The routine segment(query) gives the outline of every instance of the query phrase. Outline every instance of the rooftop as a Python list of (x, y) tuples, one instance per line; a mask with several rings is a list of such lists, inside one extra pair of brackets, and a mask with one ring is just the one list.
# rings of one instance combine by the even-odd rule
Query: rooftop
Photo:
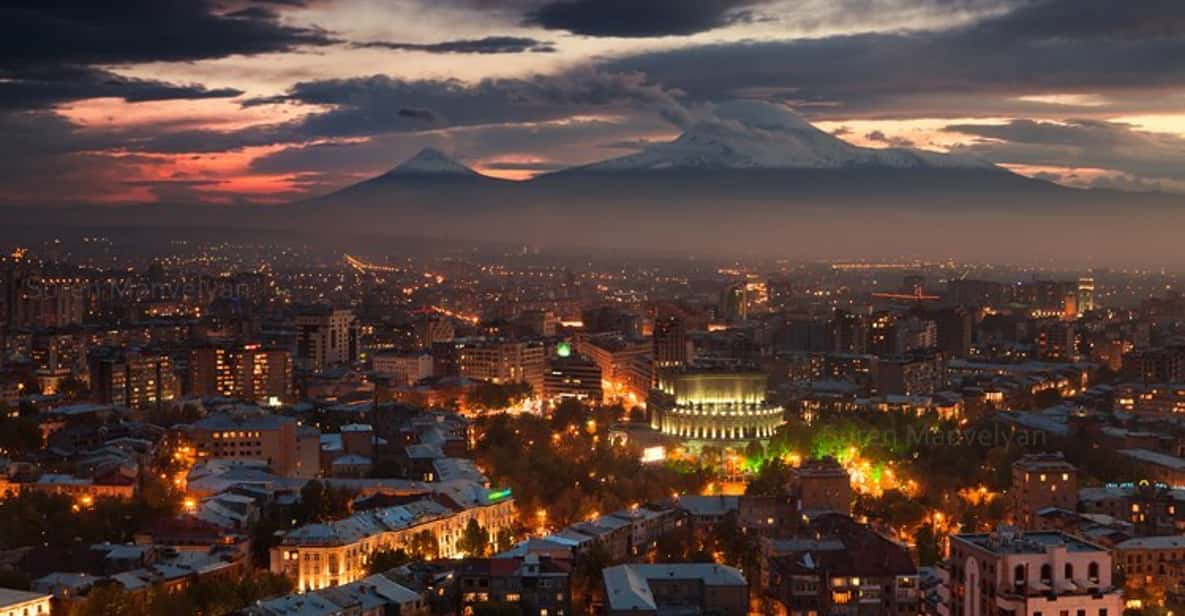
[(607, 568), (601, 571), (606, 591), (606, 601), (613, 610), (656, 610), (659, 606), (649, 586), (649, 581), (657, 579), (686, 580), (698, 580), (706, 586), (717, 587), (746, 587), (748, 582), (738, 569), (722, 565), (702, 563), (674, 563), (670, 564), (641, 564), (621, 565)]
[(9, 608), (36, 601), (49, 599), (50, 595), (41, 593), (29, 592), (5, 588), (0, 588), (0, 608)]
[(1178, 457), (1146, 449), (1123, 449), (1116, 452), (1122, 455), (1143, 462), (1172, 469), (1178, 471), (1185, 471), (1185, 459)]
[(1042, 554), (1055, 547), (1065, 547), (1068, 552), (1106, 552), (1104, 548), (1060, 531), (1030, 531), (1024, 532), (1014, 529), (1003, 529), (994, 533), (957, 534), (952, 536), (953, 539), (971, 544), (995, 554)]

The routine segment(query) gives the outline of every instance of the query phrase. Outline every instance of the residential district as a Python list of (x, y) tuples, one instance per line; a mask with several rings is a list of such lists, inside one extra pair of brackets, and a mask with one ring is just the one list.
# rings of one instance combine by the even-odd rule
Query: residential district
[(1185, 300), (1172, 272), (1100, 269), (1075, 271), (947, 262), (897, 261), (712, 263), (683, 258), (642, 261), (549, 258), (530, 249), (395, 256), (276, 244), (178, 240), (154, 251), (98, 236), (17, 247), (0, 262), (0, 410), (0, 616), (198, 613), (273, 616), (676, 614), (1117, 616), (1126, 613), (1171, 614), (1185, 603)]

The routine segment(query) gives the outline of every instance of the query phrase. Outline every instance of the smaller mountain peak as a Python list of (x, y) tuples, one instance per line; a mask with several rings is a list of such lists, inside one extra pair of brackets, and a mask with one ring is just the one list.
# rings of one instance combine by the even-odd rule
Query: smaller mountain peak
[(444, 174), (477, 175), (473, 170), (461, 163), (451, 158), (437, 148), (425, 147), (414, 156), (395, 167), (390, 173), (403, 175), (412, 174)]

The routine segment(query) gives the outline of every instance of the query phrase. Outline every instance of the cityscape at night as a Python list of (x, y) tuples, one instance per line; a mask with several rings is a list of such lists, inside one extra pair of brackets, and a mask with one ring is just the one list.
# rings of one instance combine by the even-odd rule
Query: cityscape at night
[(1185, 1), (1158, 0), (9, 0), (0, 3), (0, 533), (0, 616), (1172, 616), (1185, 608)]

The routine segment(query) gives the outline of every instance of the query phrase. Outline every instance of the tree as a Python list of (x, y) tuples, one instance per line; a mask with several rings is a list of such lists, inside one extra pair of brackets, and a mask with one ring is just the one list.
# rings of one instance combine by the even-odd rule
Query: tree
[(753, 440), (744, 448), (744, 457), (751, 462), (761, 461), (765, 456), (766, 451), (761, 442), (757, 440)]
[(915, 537), (915, 542), (917, 547), (919, 562), (920, 566), (928, 566), (932, 565), (940, 560), (940, 549), (934, 527), (930, 524), (924, 524), (919, 527)]
[(515, 544), (515, 536), (512, 530), (508, 528), (503, 528), (495, 535), (495, 550), (499, 553), (505, 552), (511, 550)]
[(436, 538), (431, 532), (424, 530), (413, 536), (411, 544), (412, 554), (415, 560), (435, 560), (439, 555), (439, 544)]
[(87, 595), (85, 600), (77, 604), (71, 609), (70, 616), (145, 616), (147, 612), (143, 602), (139, 601), (119, 583), (105, 583), (94, 586)]
[(404, 549), (397, 549), (393, 550), (380, 550), (372, 553), (370, 562), (368, 568), (368, 573), (373, 574), (381, 573), (404, 565), (411, 561), (409, 554)]
[(58, 386), (58, 391), (62, 396), (68, 400), (83, 400), (90, 396), (90, 390), (86, 383), (75, 377), (71, 376), (61, 381)]
[(750, 482), (746, 490), (746, 495), (780, 496), (785, 494), (785, 486), (789, 479), (789, 470), (781, 458), (775, 457), (767, 460), (763, 463), (754, 477)]
[(301, 502), (296, 512), (299, 523), (321, 522), (340, 519), (346, 517), (350, 514), (350, 505), (353, 495), (350, 491), (326, 486), (323, 482), (316, 480), (307, 482), (300, 492)]
[(559, 430), (564, 430), (571, 426), (579, 426), (584, 420), (588, 413), (582, 404), (577, 400), (570, 398), (566, 398), (559, 403), (552, 412), (551, 419), (551, 424), (554, 429)]
[(494, 411), (502, 410), (520, 403), (532, 396), (532, 389), (530, 384), (524, 382), (504, 384), (486, 383), (480, 383), (466, 394), (466, 403), (471, 407), (479, 410)]
[(14, 418), (8, 418), (6, 412), (0, 420), (0, 449), (6, 457), (22, 457), (35, 451), (42, 447), (42, 434), (36, 417), (26, 416), (21, 416)]
[(471, 518), (468, 522), (460, 538), (457, 542), (457, 550), (467, 556), (472, 557), (481, 557), (486, 555), (489, 546), (490, 538), (488, 531), (479, 524), (476, 519)]

